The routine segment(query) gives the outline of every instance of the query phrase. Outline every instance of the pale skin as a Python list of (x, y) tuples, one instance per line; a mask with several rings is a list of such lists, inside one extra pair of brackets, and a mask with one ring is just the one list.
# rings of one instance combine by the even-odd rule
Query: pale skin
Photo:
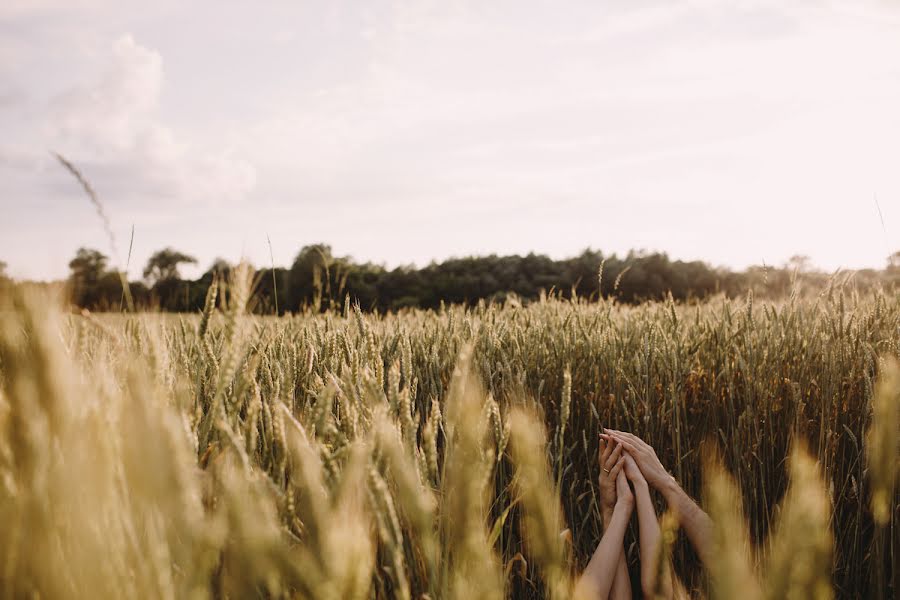
[(610, 487), (614, 484), (615, 498), (609, 518), (604, 514), (604, 534), (582, 575), (576, 585), (575, 597), (584, 599), (631, 598), (630, 584), (625, 566), (623, 544), (625, 532), (634, 507), (634, 498), (623, 470), (625, 462), (621, 447), (609, 451), (605, 457), (601, 451), (601, 475), (599, 479), (601, 491), (601, 506), (608, 508)]
[[(680, 526), (684, 529), (691, 544), (704, 564), (708, 569), (713, 553), (713, 523), (709, 517), (678, 484), (674, 478), (665, 470), (652, 447), (638, 437), (630, 433), (605, 428), (601, 438), (610, 443), (615, 443), (622, 446), (626, 454), (631, 457), (649, 486), (661, 493), (669, 506), (675, 510)], [(643, 540), (641, 540), (642, 556), (643, 563)]]
[[(599, 485), (600, 505), (602, 522), (605, 528), (611, 521), (617, 498), (617, 491), (616, 478), (605, 472), (612, 469), (622, 456), (622, 447), (616, 444), (609, 444), (601, 439), (598, 462), (600, 467), (598, 481)], [(620, 555), (617, 565), (609, 598), (616, 600), (632, 598), (631, 583), (628, 574), (624, 551)]]
[[(659, 525), (650, 494), (648, 484), (631, 456), (622, 452), (622, 446), (614, 442), (610, 444), (601, 439), (599, 463), (601, 467), (599, 482), (601, 514), (604, 523), (609, 523), (617, 500), (616, 485), (610, 476), (605, 474), (605, 469), (613, 467), (620, 457), (624, 457), (623, 472), (633, 488), (639, 525), (640, 562), (641, 566), (641, 588), (645, 597), (652, 597), (656, 590), (656, 581), (658, 570), (656, 566), (661, 538)], [(610, 595), (610, 599), (626, 599), (632, 597), (630, 580), (623, 551), (617, 564)], [(664, 573), (666, 578), (660, 586), (660, 591), (664, 598), (673, 598), (671, 577), (667, 568)]]
[[(604, 534), (587, 567), (576, 585), (576, 597), (584, 599), (622, 599), (631, 597), (631, 588), (623, 547), (625, 529), (636, 503), (638, 516), (642, 591), (645, 596), (652, 597), (658, 593), (667, 599), (686, 597), (684, 589), (674, 576), (670, 564), (661, 569), (657, 568), (661, 538), (660, 527), (649, 491), (651, 487), (659, 491), (676, 514), (690, 541), (705, 565), (709, 566), (712, 550), (712, 521), (684, 491), (662, 465), (652, 447), (633, 434), (605, 428), (601, 437), (599, 463), (601, 468), (599, 482), (601, 514), (604, 526)], [(664, 579), (657, 583), (658, 575)]]
[[(657, 562), (659, 556), (661, 535), (660, 528), (649, 490), (649, 485), (634, 460), (629, 454), (625, 453), (625, 463), (623, 469), (627, 478), (633, 487), (636, 500), (636, 509), (639, 526), (640, 569), (642, 591), (645, 597), (653, 597), (656, 592), (658, 571)], [(658, 588), (663, 598), (668, 599), (674, 598), (670, 570), (667, 566), (663, 571), (663, 579)]]

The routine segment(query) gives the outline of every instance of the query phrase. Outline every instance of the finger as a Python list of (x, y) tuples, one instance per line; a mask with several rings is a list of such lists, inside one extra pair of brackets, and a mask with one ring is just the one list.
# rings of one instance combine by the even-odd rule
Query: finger
[(605, 464), (610, 452), (612, 452), (612, 445), (609, 441), (605, 440), (600, 440), (600, 465)]
[(610, 430), (609, 434), (607, 434), (607, 438), (611, 441), (625, 440), (627, 438), (621, 434), (617, 432)]
[(616, 430), (610, 429), (606, 429), (605, 432), (609, 438), (614, 439), (629, 439), (627, 432)]
[(627, 433), (627, 439), (631, 442), (636, 446), (644, 450), (650, 449), (650, 446), (641, 438), (631, 433)]
[(626, 463), (626, 468), (637, 478), (642, 478), (643, 474), (637, 462), (631, 453), (625, 451), (624, 455)]
[(601, 439), (600, 442), (600, 464), (605, 465), (606, 461), (610, 454), (612, 445), (607, 440)]
[(607, 454), (605, 461), (601, 465), (602, 472), (601, 475), (610, 476), (611, 469), (615, 464), (621, 454), (622, 450), (621, 446), (616, 441), (612, 440), (608, 446), (610, 450)]
[(611, 430), (620, 437), (622, 437), (630, 441), (634, 442), (639, 440), (640, 438), (629, 432), (617, 430)]
[(614, 431), (610, 436), (612, 440), (613, 439), (619, 442), (625, 442), (629, 443), (633, 447), (640, 448), (641, 440), (632, 434), (625, 432)]
[(638, 449), (635, 445), (628, 441), (619, 438), (615, 438), (618, 446), (622, 448), (631, 454), (633, 459), (634, 458), (639, 455)]
[(620, 473), (624, 465), (624, 457), (619, 457), (614, 466), (610, 470), (609, 476), (613, 479), (616, 479)]
[(621, 444), (616, 443), (615, 448), (609, 456), (604, 466), (606, 469), (611, 470), (612, 466), (614, 466), (619, 459), (620, 459), (623, 448)]
[(646, 450), (653, 449), (643, 439), (636, 435), (632, 433), (628, 432), (620, 432), (626, 439), (634, 444), (638, 447)]

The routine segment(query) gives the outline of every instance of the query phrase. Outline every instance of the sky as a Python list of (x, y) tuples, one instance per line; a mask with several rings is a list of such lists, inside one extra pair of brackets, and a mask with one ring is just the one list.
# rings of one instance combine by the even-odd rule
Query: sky
[[(653, 0), (556, 2), (540, 0), (341, 1), (4, 0), (0, 5), (0, 256), (16, 278), (63, 278), (78, 246), (97, 248), (125, 267), (132, 225), (135, 233), (128, 273), (136, 279), (151, 252), (170, 245), (199, 259), (185, 274), (197, 276), (217, 257), (288, 266), (303, 244), (330, 243), (335, 254), (394, 267), (459, 256), (537, 252), (563, 259), (589, 247), (611, 253), (643, 248), (738, 269), (754, 264), (778, 265), (802, 253), (823, 269), (884, 267), (886, 256), (900, 246), (900, 3), (893, 0)], [(96, 189), (112, 227), (113, 247), (91, 202), (51, 153), (59, 152), (78, 167)]]

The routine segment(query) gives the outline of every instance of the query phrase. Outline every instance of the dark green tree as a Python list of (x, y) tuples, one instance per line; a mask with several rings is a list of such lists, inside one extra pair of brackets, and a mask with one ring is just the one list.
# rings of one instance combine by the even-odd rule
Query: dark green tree
[(212, 263), (202, 278), (209, 276), (210, 280), (214, 276), (221, 278), (226, 278), (230, 275), (232, 267), (231, 263), (220, 257), (217, 257)]
[(335, 262), (330, 246), (323, 244), (315, 244), (303, 247), (294, 260), (288, 274), (288, 282), (289, 286), (288, 301), (290, 310), (297, 310), (304, 306), (311, 306), (317, 309), (327, 307), (331, 295), (332, 271)]
[(180, 277), (178, 269), (180, 264), (196, 264), (197, 261), (194, 257), (175, 250), (170, 247), (158, 251), (151, 256), (142, 274), (153, 286), (162, 281), (178, 280)]
[(108, 257), (97, 250), (82, 247), (77, 250), (76, 255), (69, 263), (70, 273), (69, 282), (72, 301), (78, 306), (92, 309), (98, 307), (104, 299), (104, 292), (108, 286), (110, 274), (107, 270)]

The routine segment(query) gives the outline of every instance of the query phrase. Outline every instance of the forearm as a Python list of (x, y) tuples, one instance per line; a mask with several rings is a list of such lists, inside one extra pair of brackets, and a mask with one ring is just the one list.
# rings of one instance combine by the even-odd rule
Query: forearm
[[(626, 558), (624, 549), (619, 558), (610, 593), (610, 600), (631, 600), (632, 596), (631, 582), (628, 571)], [(604, 526), (611, 522), (613, 512), (612, 509), (604, 512), (602, 516)]]
[(675, 510), (680, 524), (685, 531), (690, 542), (703, 563), (708, 569), (713, 556), (712, 544), (713, 536), (713, 524), (711, 519), (677, 483), (673, 477), (658, 488), (664, 497), (669, 507)]
[(658, 574), (663, 573), (663, 579), (658, 587), (665, 598), (672, 598), (671, 580), (667, 575), (668, 571), (667, 565), (661, 570), (658, 562), (660, 555), (660, 543), (661, 537), (659, 524), (655, 508), (649, 492), (649, 488), (645, 482), (635, 486), (636, 508), (638, 516), (641, 566), (641, 586), (645, 597), (651, 597), (656, 590)]
[(632, 594), (631, 583), (627, 567), (624, 548), (620, 555), (616, 569), (610, 594), (610, 600), (629, 600), (633, 597)]
[(602, 538), (583, 573), (576, 587), (576, 597), (586, 600), (605, 600), (609, 597), (613, 582), (618, 569), (618, 564), (623, 554), (623, 543), (625, 531), (631, 510), (618, 503), (605, 530)]

